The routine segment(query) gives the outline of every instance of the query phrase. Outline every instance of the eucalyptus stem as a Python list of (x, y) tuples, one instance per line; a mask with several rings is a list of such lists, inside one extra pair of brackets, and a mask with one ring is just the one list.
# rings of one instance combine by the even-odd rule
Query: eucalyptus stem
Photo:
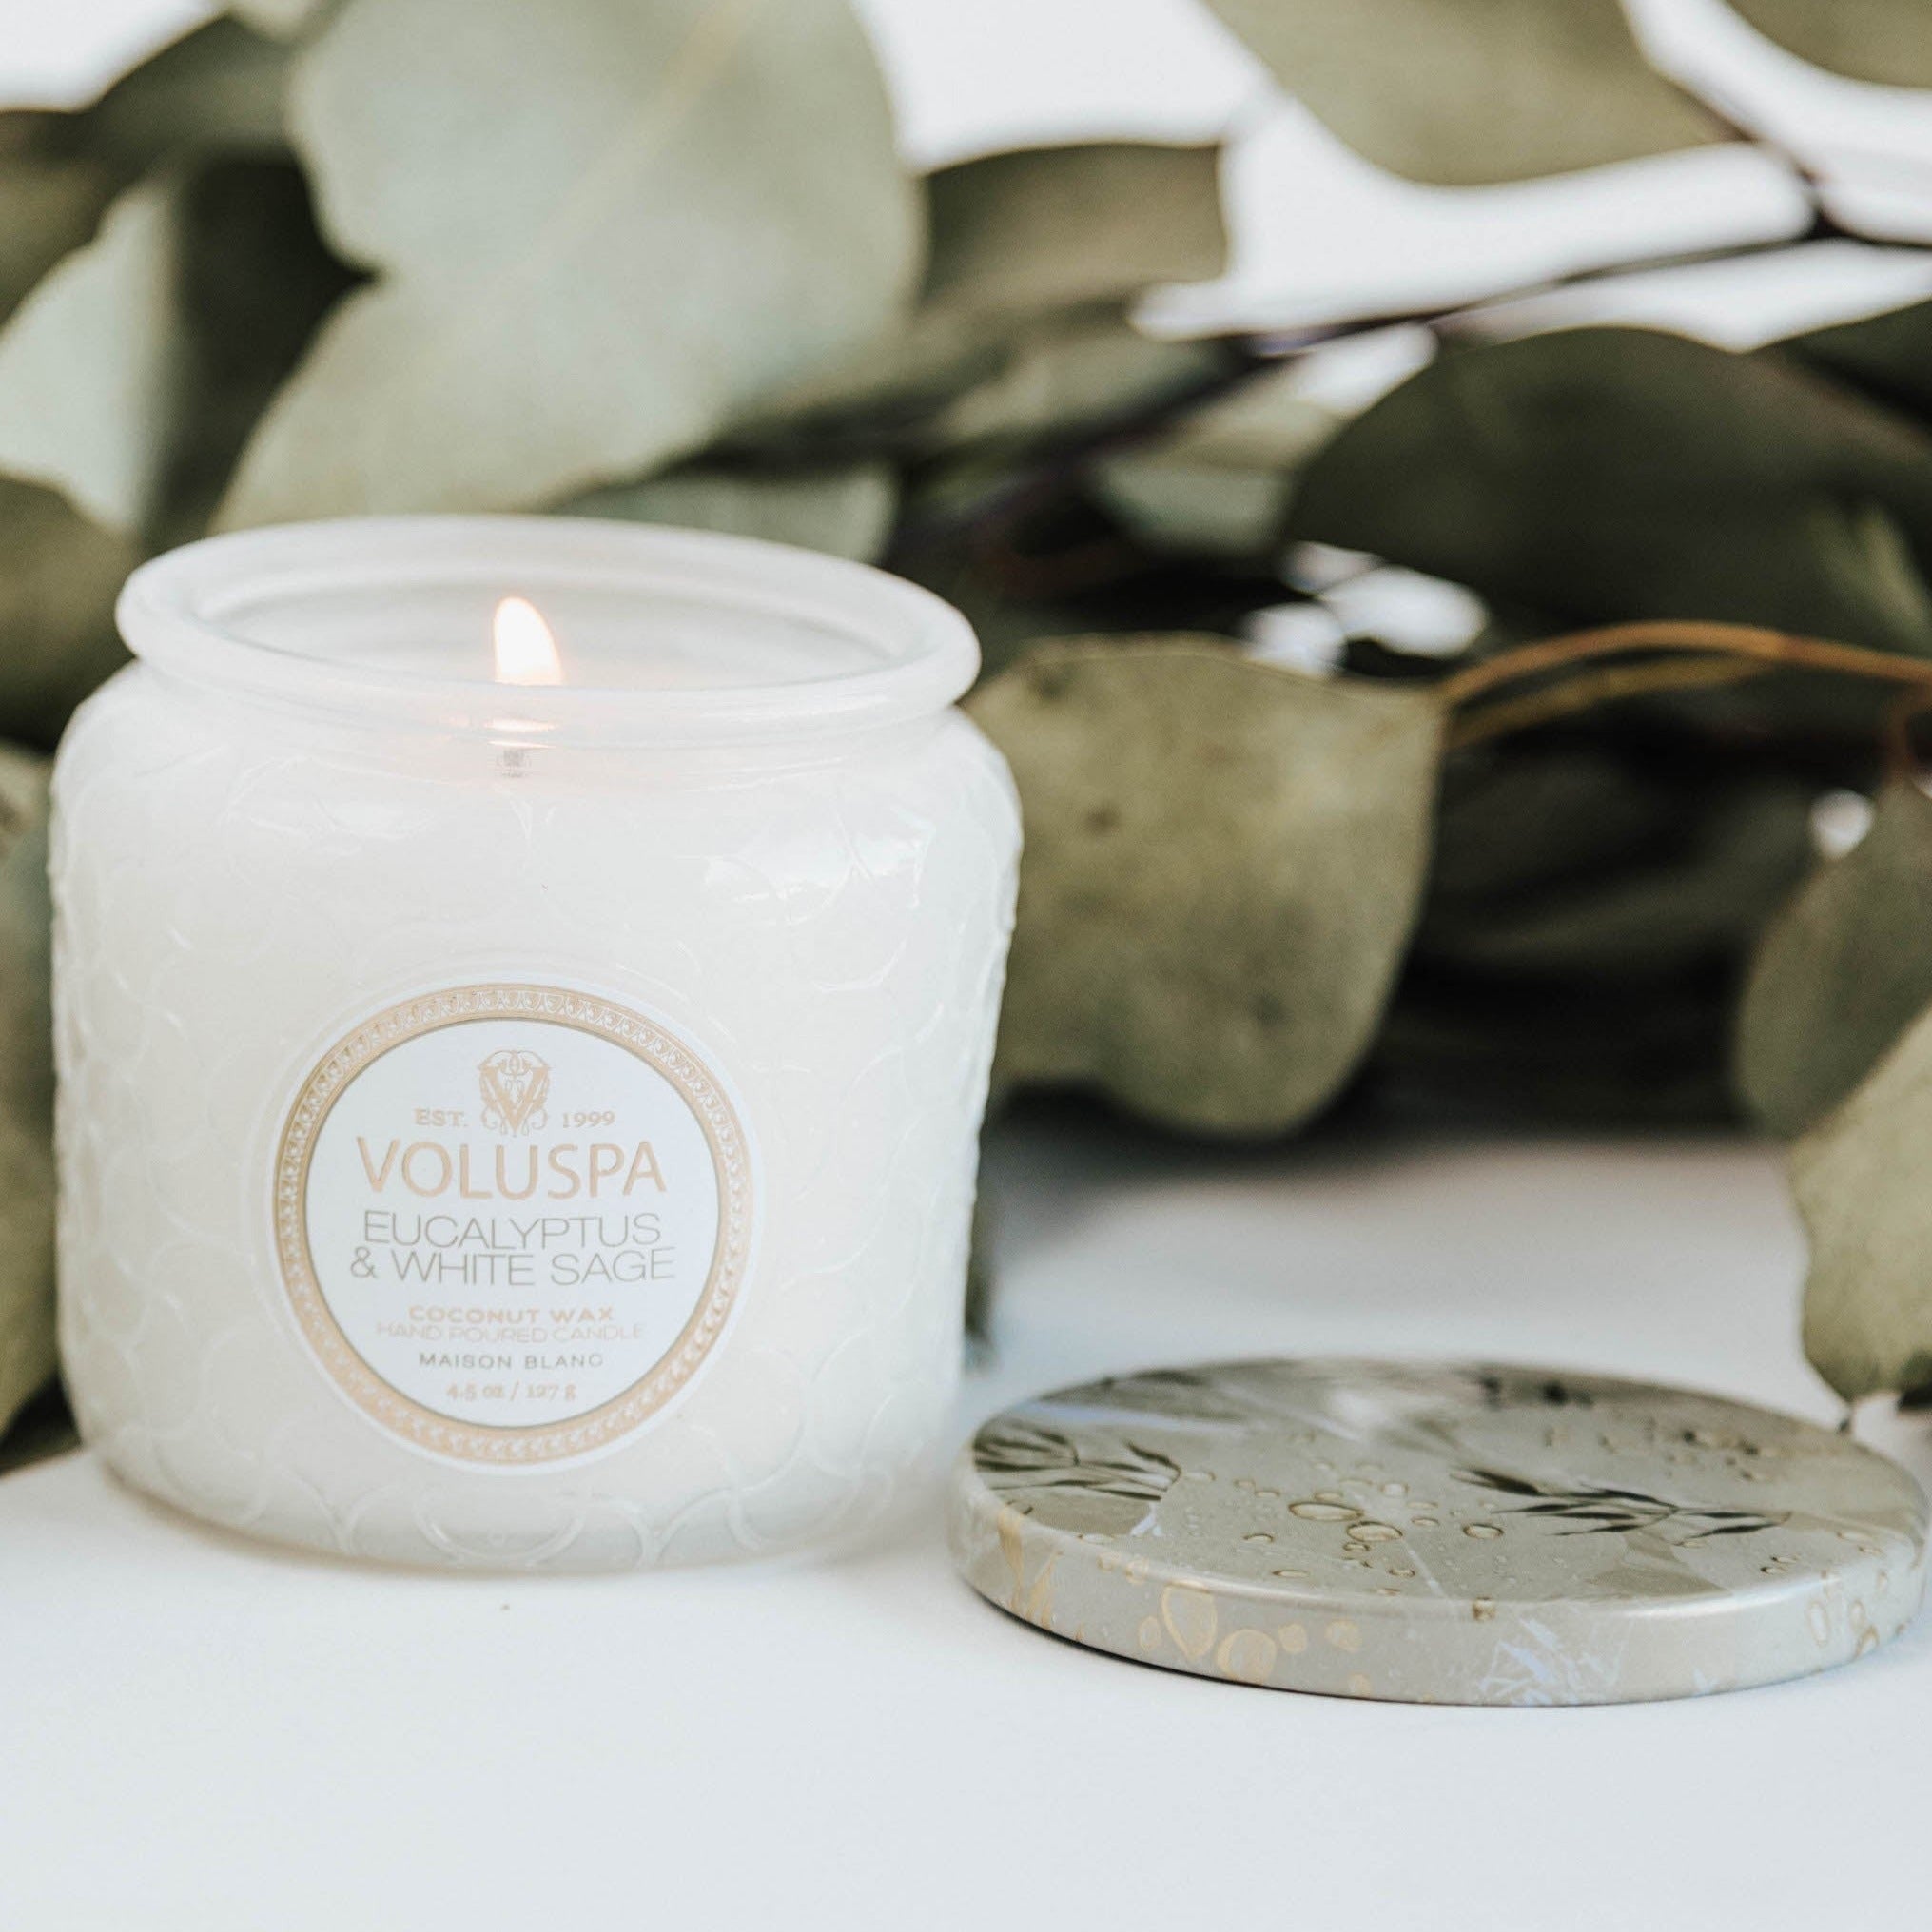
[(1449, 749), (1461, 749), (1494, 737), (1552, 722), (1608, 702), (1663, 692), (1729, 684), (1763, 675), (1770, 667), (1751, 659), (1709, 654), (1607, 667), (1574, 676), (1552, 687), (1517, 697), (1473, 707), (1455, 719), (1445, 733)]
[(1717, 673), (1716, 659), (1742, 666), (1739, 677), (1775, 669), (1799, 669), (1870, 679), (1932, 693), (1932, 660), (1745, 625), (1705, 620), (1652, 620), (1599, 627), (1517, 648), (1455, 673), (1437, 688), (1444, 706), (1454, 710), (1524, 679), (1604, 657), (1640, 651), (1685, 654), (1696, 670), (1652, 665), (1627, 667), (1625, 677), (1603, 672), (1573, 682), (1582, 688), (1573, 702), (1565, 699), (1573, 685), (1565, 683), (1509, 706), (1484, 706), (1452, 732), (1452, 743), (1465, 743), (1583, 709), (1585, 705), (1652, 690), (1727, 681)]

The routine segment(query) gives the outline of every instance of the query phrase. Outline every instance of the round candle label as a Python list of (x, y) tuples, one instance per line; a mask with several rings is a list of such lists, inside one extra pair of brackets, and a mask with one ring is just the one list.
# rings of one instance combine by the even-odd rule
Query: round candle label
[(339, 1041), (311, 1071), (289, 1111), (278, 1150), (274, 1208), (281, 1270), (299, 1322), (323, 1367), (353, 1401), (389, 1430), (436, 1454), (501, 1467), (533, 1464), (597, 1451), (644, 1425), (698, 1373), (727, 1324), (745, 1272), (752, 1219), (746, 1135), (728, 1096), (696, 1049), (647, 1017), (612, 1001), (553, 985), (492, 984), (438, 990), (385, 1008)]

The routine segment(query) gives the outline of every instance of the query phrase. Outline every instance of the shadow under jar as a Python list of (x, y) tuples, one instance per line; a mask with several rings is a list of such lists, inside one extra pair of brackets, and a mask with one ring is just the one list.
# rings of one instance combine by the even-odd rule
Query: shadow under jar
[(865, 567), (745, 539), (557, 518), (452, 517), (345, 521), (215, 537), (146, 565), (123, 594), (121, 626), (137, 657), (77, 714), (56, 764), (54, 852), (62, 1360), (83, 1434), (125, 1479), (198, 1515), (260, 1535), (380, 1559), (490, 1567), (606, 1569), (754, 1555), (857, 1534), (908, 1492), (941, 1451), (955, 1382), (975, 1160), (1014, 894), (1019, 814), (1003, 761), (953, 705), (978, 668), (966, 622), (928, 594)]

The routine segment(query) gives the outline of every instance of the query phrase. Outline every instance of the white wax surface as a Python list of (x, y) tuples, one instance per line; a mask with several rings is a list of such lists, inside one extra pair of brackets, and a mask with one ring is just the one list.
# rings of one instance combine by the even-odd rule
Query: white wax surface
[[(724, 627), (712, 603), (659, 594), (643, 605), (633, 588), (545, 583), (527, 586), (528, 596), (556, 638), (568, 683), (614, 690), (720, 688), (788, 684), (879, 668), (884, 654), (862, 638), (802, 622), (796, 615), (736, 610)], [(500, 598), (526, 592), (512, 573), (497, 581), (416, 587), (346, 583), (233, 602), (223, 611), (223, 629), (250, 642), (336, 662), (483, 682), (493, 679), (492, 620)]]

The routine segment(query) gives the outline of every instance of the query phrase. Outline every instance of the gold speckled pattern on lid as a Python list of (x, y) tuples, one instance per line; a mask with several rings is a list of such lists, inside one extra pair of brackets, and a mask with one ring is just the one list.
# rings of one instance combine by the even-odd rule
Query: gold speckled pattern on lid
[(1062, 1637), (1149, 1664), (1261, 1686), (1404, 1701), (1497, 1705), (1576, 1705), (1691, 1695), (1791, 1678), (1850, 1660), (1897, 1633), (1917, 1611), (1924, 1587), (1927, 1501), (1907, 1473), (1853, 1440), (1802, 1420), (1701, 1393), (1513, 1365), (1260, 1360), (1144, 1373), (1060, 1391), (1001, 1414), (979, 1431), (955, 1469), (949, 1525), (955, 1562), (974, 1588), (1003, 1609)]

